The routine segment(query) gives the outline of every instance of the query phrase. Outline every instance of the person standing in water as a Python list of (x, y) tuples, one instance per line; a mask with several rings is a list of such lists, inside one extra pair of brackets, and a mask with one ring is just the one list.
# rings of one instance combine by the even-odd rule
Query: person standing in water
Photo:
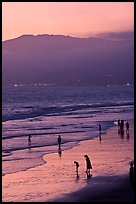
[(87, 179), (89, 176), (90, 178), (92, 174), (90, 174), (90, 169), (92, 169), (91, 161), (90, 160), (88, 156), (89, 155), (84, 155), (84, 156), (86, 160), (86, 169)]
[(61, 136), (59, 134), (58, 139), (59, 150), (60, 148), (61, 150)]

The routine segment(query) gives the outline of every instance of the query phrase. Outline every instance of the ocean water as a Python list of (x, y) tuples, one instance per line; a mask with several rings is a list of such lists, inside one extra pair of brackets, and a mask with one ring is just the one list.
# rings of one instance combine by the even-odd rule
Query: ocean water
[[(2, 173), (3, 175), (28, 169), (28, 168), (36, 166), (43, 163), (42, 156), (45, 154), (53, 153), (58, 151), (57, 137), (60, 134), (62, 138), (62, 151), (73, 147), (74, 146), (78, 145), (79, 141), (92, 139), (98, 135), (98, 125), (101, 124), (102, 128), (102, 133), (104, 133), (117, 122), (118, 119), (124, 119), (124, 121), (133, 121), (134, 117), (134, 86), (85, 87), (62, 87), (40, 86), (6, 86), (3, 87), (2, 100)], [(31, 149), (28, 145), (28, 137), (29, 133), (32, 136)]]

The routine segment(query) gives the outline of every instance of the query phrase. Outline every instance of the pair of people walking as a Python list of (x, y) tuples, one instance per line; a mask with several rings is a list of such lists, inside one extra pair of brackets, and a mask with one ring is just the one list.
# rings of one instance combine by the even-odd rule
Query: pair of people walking
[[(91, 177), (92, 175), (90, 171), (92, 168), (91, 162), (89, 157), (87, 156), (89, 155), (84, 155), (84, 157), (86, 160), (86, 170), (87, 178)], [(76, 169), (77, 177), (79, 177), (78, 172), (79, 163), (76, 161), (74, 161), (74, 164), (76, 164)]]

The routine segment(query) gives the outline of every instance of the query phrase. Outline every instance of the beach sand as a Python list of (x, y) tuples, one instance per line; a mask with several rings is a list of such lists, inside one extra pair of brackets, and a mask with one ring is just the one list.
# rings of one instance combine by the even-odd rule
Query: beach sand
[[(124, 131), (124, 137), (118, 134), (118, 126), (110, 128), (106, 134), (102, 134), (102, 141), (100, 141), (98, 137), (92, 140), (88, 140), (80, 142), (79, 145), (71, 149), (63, 151), (63, 143), (61, 147), (62, 152), (44, 155), (43, 159), (45, 163), (36, 167), (28, 169), (28, 170), (6, 175), (2, 177), (2, 201), (5, 202), (9, 201), (16, 202), (48, 202), (46, 201), (53, 202), (134, 202), (134, 195), (129, 183), (129, 164), (134, 158), (134, 135), (133, 128), (130, 127), (130, 131), (129, 138)], [(84, 155), (87, 154), (90, 158), (93, 166), (91, 178), (87, 179), (85, 171), (86, 165)], [(76, 174), (74, 160), (79, 162), (79, 176), (77, 179)], [(58, 149), (57, 145), (55, 149)], [(31, 153), (33, 153), (33, 149)]]
[(131, 189), (128, 178), (126, 177), (122, 177), (122, 181), (119, 185), (113, 186), (113, 182), (111, 185), (109, 184), (106, 186), (101, 184), (96, 186), (92, 188), (89, 186), (86, 187), (80, 190), (66, 196), (61, 198), (51, 200), (50, 202), (134, 202), (134, 191)]

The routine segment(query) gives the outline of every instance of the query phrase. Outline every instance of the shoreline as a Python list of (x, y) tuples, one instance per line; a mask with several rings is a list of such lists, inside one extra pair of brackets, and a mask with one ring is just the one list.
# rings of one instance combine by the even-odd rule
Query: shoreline
[[(25, 168), (24, 164), (24, 160), (25, 156), (27, 161), (28, 158), (28, 154), (27, 153), (29, 148), (28, 147), (22, 148), (24, 149), (12, 150), (11, 152), (8, 150), (2, 150), (2, 162), (5, 161), (9, 161), (11, 164), (10, 166), (12, 166), (12, 162), (14, 159), (14, 158), (19, 159), (23, 159), (23, 168), (10, 171), (10, 172), (7, 171), (3, 173), (3, 170), (2, 172), (2, 176), (9, 174), (16, 173), (30, 169), (40, 165), (44, 164), (44, 158), (43, 160), (44, 155), (55, 153), (58, 151), (56, 150), (58, 145), (56, 144), (52, 144), (54, 145), (42, 146), (33, 146), (32, 145), (31, 150), (34, 150), (36, 153), (35, 149), (36, 150), (39, 152), (39, 147), (41, 152), (41, 155), (39, 157), (39, 161), (37, 160), (35, 164), (32, 164), (28, 166), (28, 164), (27, 163)], [(83, 140), (78, 140), (66, 142), (63, 143), (63, 151), (65, 151), (77, 146), (80, 145), (80, 142), (85, 141), (92, 140), (98, 137), (99, 135), (99, 133), (96, 134), (98, 135), (92, 136), (91, 134), (91, 139), (87, 138)], [(114, 127), (117, 122), (116, 123), (112, 121), (112, 125), (110, 126), (105, 130), (104, 129), (103, 135), (106, 135), (109, 130)], [(133, 119), (129, 120), (130, 123), (133, 123)], [(48, 150), (48, 149), (50, 149), (49, 153)], [(3, 165), (5, 165), (4, 162)], [(20, 155), (22, 156), (19, 156)], [(12, 158), (13, 157), (13, 160)]]
[[(4, 172), (4, 174), (2, 170), (2, 176), (9, 174), (16, 173), (18, 173), (22, 171), (26, 171), (32, 168), (36, 167), (45, 163), (44, 158), (43, 160), (44, 155), (55, 153), (57, 153), (57, 150), (56, 150), (58, 146), (57, 144), (52, 144), (54, 145), (42, 146), (32, 146), (31, 149), (33, 151), (38, 150), (38, 152), (40, 147), (40, 151), (43, 152), (39, 157), (39, 160), (41, 161), (37, 161), (36, 164), (32, 164), (32, 165), (28, 167), (26, 163), (26, 167), (23, 166), (23, 168), (15, 170), (13, 170), (10, 172)], [(26, 156), (26, 159), (28, 159), (28, 155), (27, 153), (29, 149), (29, 147), (25, 147), (21, 149), (11, 150), (13, 151), (7, 150), (2, 150), (2, 163), (3, 161), (7, 161), (11, 162), (16, 157), (16, 158), (21, 160), (24, 155)], [(62, 143), (63, 147), (63, 151), (70, 150), (70, 149), (79, 145), (80, 145), (80, 142), (85, 141), (92, 140), (98, 137), (98, 134), (94, 136), (92, 135), (91, 134), (91, 138), (87, 138), (83, 140), (77, 140), (73, 141), (65, 142)], [(112, 125), (105, 130), (104, 131), (103, 135), (105, 135), (110, 128), (114, 127), (115, 124), (113, 123)], [(49, 148), (50, 148), (50, 152), (47, 152)], [(21, 155), (20, 157), (17, 155)], [(12, 158), (13, 156), (13, 159)], [(12, 166), (12, 163), (11, 164)], [(24, 166), (24, 163), (23, 164)]]
[[(3, 201), (19, 201), (29, 202), (33, 201), (46, 202), (50, 202), (51, 199), (56, 200), (55, 203), (59, 199), (65, 201), (70, 200), (70, 202), (75, 201), (75, 194), (76, 196), (76, 200), (80, 202), (85, 201), (83, 196), (80, 197), (81, 194), (86, 195), (86, 200), (91, 201), (93, 195), (97, 194), (97, 191), (101, 192), (101, 188), (102, 186), (106, 186), (106, 178), (110, 178), (111, 189), (115, 188), (114, 184), (114, 177), (121, 178), (125, 174), (127, 175), (128, 171), (129, 165), (129, 161), (133, 159), (133, 132), (130, 133), (130, 140), (127, 139), (126, 136), (122, 139), (117, 133), (117, 128), (116, 126), (109, 129), (106, 134), (102, 135), (102, 142), (99, 141), (98, 137), (90, 140), (82, 141), (76, 146), (71, 149), (65, 150), (63, 152), (63, 144), (62, 147), (62, 155), (55, 153), (47, 154), (42, 157), (46, 163), (36, 167), (30, 169), (24, 172), (13, 173), (12, 175), (5, 175), (2, 180), (3, 186)], [(88, 154), (91, 158), (93, 165), (93, 177), (89, 180), (91, 180), (88, 185), (85, 173), (85, 162), (83, 158), (83, 154)], [(78, 160), (80, 165), (79, 170), (79, 174), (80, 178), (78, 181), (76, 180), (75, 167), (73, 163), (74, 160)], [(95, 186), (93, 194), (90, 198), (89, 190), (95, 182), (99, 184)], [(105, 201), (107, 195), (100, 195), (99, 196), (99, 200)], [(114, 162), (108, 168), (106, 160), (108, 156), (109, 162)], [(124, 151), (128, 150), (127, 151), (127, 158), (124, 159)], [(122, 179), (120, 183), (116, 183), (118, 187), (122, 185)], [(10, 186), (14, 186), (14, 193), (10, 187)], [(125, 192), (122, 197), (125, 201)], [(112, 197), (107, 199), (112, 202)], [(123, 178), (127, 185), (127, 176), (125, 180)], [(113, 152), (115, 158), (111, 158), (111, 154), (113, 157)], [(127, 186), (127, 191), (129, 188), (129, 183)], [(105, 194), (106, 194), (106, 188), (102, 188), (105, 189)], [(131, 144), (131, 148), (127, 149), (130, 146)], [(19, 190), (21, 187), (21, 193)], [(105, 152), (105, 147), (107, 148)], [(116, 167), (116, 163), (118, 164)]]

